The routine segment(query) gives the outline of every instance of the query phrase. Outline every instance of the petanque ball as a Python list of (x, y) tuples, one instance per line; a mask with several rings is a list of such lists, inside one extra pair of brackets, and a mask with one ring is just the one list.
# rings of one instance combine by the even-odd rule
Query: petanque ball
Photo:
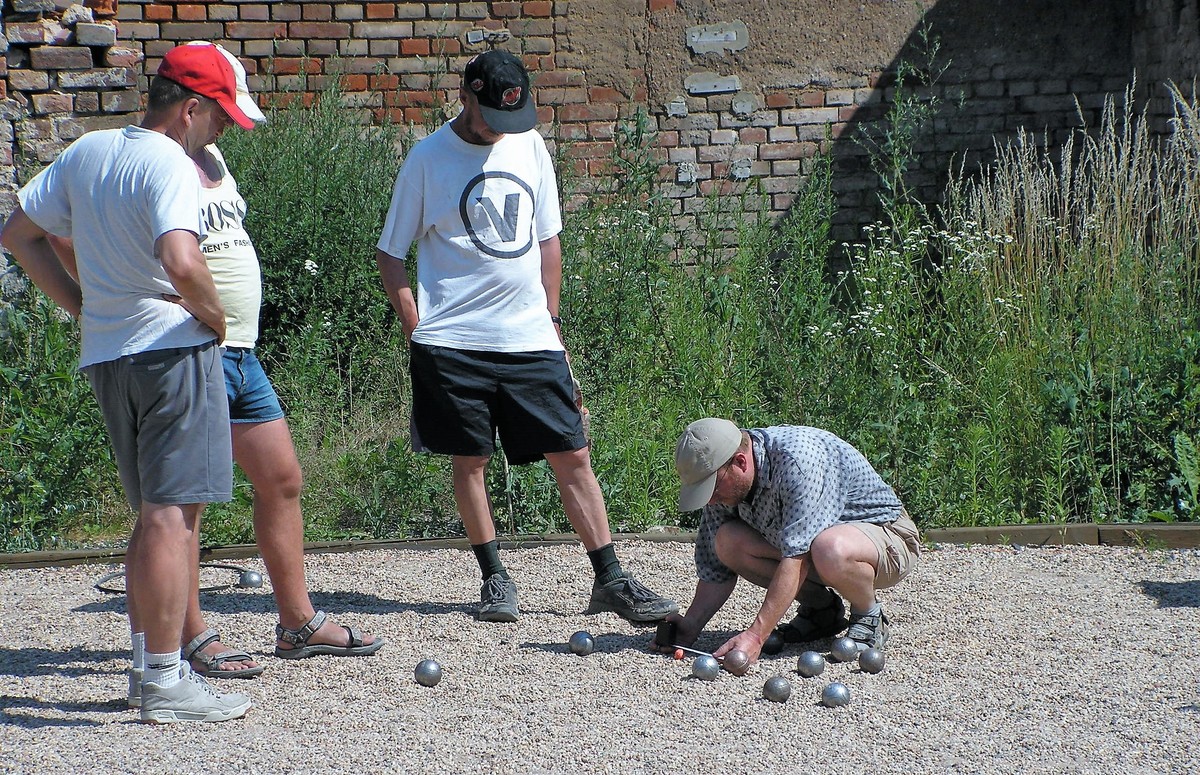
[(784, 644), (783, 638), (776, 632), (772, 631), (762, 646), (761, 650), (763, 654), (770, 655), (777, 655), (783, 650)]
[(263, 584), (263, 579), (260, 573), (256, 571), (247, 569), (242, 572), (239, 577), (238, 586), (242, 588), (260, 588)]
[(436, 686), (442, 678), (442, 669), (439, 663), (432, 659), (424, 659), (419, 662), (414, 671), (414, 675), (417, 682), (423, 686), (430, 687)]
[(692, 675), (697, 678), (706, 681), (712, 681), (716, 679), (720, 673), (721, 667), (717, 660), (713, 657), (708, 655), (701, 655), (694, 660), (692, 668)]
[(826, 666), (826, 660), (820, 653), (813, 651), (805, 651), (799, 656), (797, 664), (797, 672), (806, 677), (814, 677), (820, 675), (824, 670)]
[(858, 659), (860, 668), (863, 672), (874, 674), (881, 672), (885, 666), (885, 656), (882, 650), (874, 648), (869, 648), (861, 652)]
[(739, 649), (733, 649), (725, 654), (723, 665), (726, 670), (737, 676), (741, 676), (745, 675), (749, 668), (750, 662), (747, 654)]
[(585, 631), (578, 631), (571, 635), (568, 644), (571, 651), (576, 654), (582, 656), (586, 656), (592, 653), (595, 646), (594, 639), (591, 634)]
[(783, 703), (789, 699), (792, 688), (790, 683), (784, 676), (774, 676), (766, 681), (763, 688), (763, 697), (773, 702)]
[(839, 707), (847, 705), (850, 700), (850, 693), (847, 687), (843, 684), (839, 682), (832, 682), (826, 686), (822, 692), (821, 699), (821, 703), (828, 707)]
[(848, 637), (840, 637), (833, 641), (831, 648), (831, 655), (835, 661), (842, 662), (847, 662), (855, 660), (858, 656), (859, 650), (857, 642)]

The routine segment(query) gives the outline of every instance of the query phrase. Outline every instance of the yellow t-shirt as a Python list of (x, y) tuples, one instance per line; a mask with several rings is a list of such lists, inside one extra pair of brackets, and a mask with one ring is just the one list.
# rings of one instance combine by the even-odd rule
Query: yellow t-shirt
[(201, 246), (226, 313), (227, 331), (224, 345), (228, 347), (254, 347), (258, 334), (258, 324), (262, 293), (261, 272), (256, 252), (243, 224), (247, 206), (217, 147), (209, 144), (206, 149), (216, 161), (221, 173), (220, 183), (216, 188), (201, 187), (201, 218), (209, 233)]

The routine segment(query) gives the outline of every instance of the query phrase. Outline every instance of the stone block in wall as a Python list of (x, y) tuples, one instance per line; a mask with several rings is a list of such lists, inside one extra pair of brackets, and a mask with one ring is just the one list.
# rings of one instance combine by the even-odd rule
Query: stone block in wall
[(85, 70), (93, 67), (93, 55), (90, 48), (74, 46), (41, 46), (31, 49), (30, 54), (32, 68), (38, 70)]
[(84, 120), (80, 118), (67, 116), (53, 119), (54, 134), (61, 140), (69, 142), (77, 139), (82, 136), (88, 131), (87, 126)]
[(285, 38), (287, 34), (287, 23), (255, 22), (238, 21), (224, 25), (213, 25), (218, 28), (216, 34), (209, 37), (220, 37), (222, 26), (226, 37), (232, 40), (242, 40), (247, 39), (270, 40), (276, 38)]
[(74, 93), (75, 103), (75, 111), (80, 114), (93, 114), (100, 111), (100, 96), (99, 92), (85, 91)]
[(63, 72), (58, 74), (58, 87), (63, 88), (118, 88), (135, 86), (136, 76), (132, 70), (124, 68), (105, 68), (92, 70), (85, 72)]
[(65, 40), (69, 33), (63, 26), (53, 19), (40, 19), (29, 21), (6, 22), (4, 26), (4, 37), (7, 43), (14, 44), (48, 44), (57, 40)]
[(55, 0), (11, 0), (12, 9), (17, 13), (42, 13), (51, 12), (56, 11)]
[[(166, 39), (178, 41), (201, 40), (213, 40), (221, 38), (226, 25), (216, 22), (184, 22), (168, 22), (161, 24), (161, 36)], [(237, 23), (230, 23), (230, 27)]]
[(142, 52), (135, 49), (119, 47), (113, 47), (104, 52), (104, 65), (111, 67), (118, 67), (131, 68), (136, 66), (145, 58)]
[(92, 47), (106, 47), (115, 46), (117, 39), (117, 31), (115, 25), (99, 23), (81, 23), (75, 25), (76, 42), (80, 45)]
[(8, 80), (9, 88), (14, 91), (42, 91), (49, 88), (49, 74), (41, 71), (21, 69), (15, 69), (8, 72)]
[(413, 22), (371, 22), (357, 22), (352, 25), (352, 37), (365, 39), (378, 38), (408, 38), (413, 36)]
[(101, 94), (100, 103), (100, 109), (107, 113), (131, 113), (140, 109), (140, 95), (136, 90), (127, 91), (105, 92)]
[(348, 37), (350, 33), (351, 25), (343, 22), (331, 22), (305, 21), (303, 22), (293, 22), (288, 25), (288, 36), (292, 38), (315, 39), (315, 38), (336, 39)]
[(33, 94), (31, 98), (33, 115), (64, 114), (69, 114), (73, 109), (73, 99), (70, 95), (59, 92)]

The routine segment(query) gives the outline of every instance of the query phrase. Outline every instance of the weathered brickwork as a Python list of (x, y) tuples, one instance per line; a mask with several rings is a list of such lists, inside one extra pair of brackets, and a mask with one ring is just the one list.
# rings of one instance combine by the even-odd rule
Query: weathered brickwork
[[(263, 104), (313, 96), (338, 77), (350, 110), (425, 127), (433, 110), (455, 103), (462, 65), (473, 54), (495, 44), (521, 54), (533, 73), (542, 127), (584, 185), (569, 207), (587, 200), (587, 181), (608, 174), (617, 125), (639, 108), (647, 110), (656, 133), (661, 174), (682, 226), (689, 225), (711, 192), (750, 193), (747, 206), (782, 214), (791, 206), (816, 155), (832, 155), (839, 201), (835, 237), (855, 240), (858, 226), (876, 215), (876, 185), (860, 137), (895, 104), (897, 65), (913, 52), (899, 49), (892, 61), (860, 73), (831, 63), (799, 83), (742, 82), (737, 92), (689, 93), (682, 77), (658, 75), (645, 35), (700, 20), (707, 4), (677, 0), (612, 0), (612, 7), (631, 11), (618, 18), (583, 0), (511, 0), (492, 2), (261, 1), (97, 0), (63, 10), (52, 0), (5, 1), (0, 70), (0, 132), (9, 141), (0, 147), (0, 214), (11, 209), (17, 185), (29, 170), (46, 163), (83, 131), (128, 122), (165, 51), (192, 38), (220, 42), (246, 64), (251, 88)], [(935, 198), (952, 158), (965, 156), (969, 164), (988, 157), (995, 143), (1026, 129), (1055, 144), (1082, 119), (1093, 124), (1106, 98), (1123, 93), (1138, 70), (1138, 80), (1191, 82), (1197, 66), (1197, 0), (1138, 0), (1132, 9), (1116, 0), (1096, 0), (1093, 27), (1120, 30), (1121, 43), (1092, 58), (1050, 50), (1037, 57), (973, 35), (954, 18), (939, 78), (918, 93), (937, 106), (927, 132), (917, 138), (908, 184), (919, 196)], [(692, 74), (719, 68), (720, 84), (738, 76), (736, 57), (690, 54), (680, 38), (678, 56)], [(785, 47), (786, 37), (760, 25), (749, 2), (742, 12), (752, 40)], [(600, 38), (590, 26), (602, 12), (629, 33)], [(1080, 20), (1065, 12), (1047, 12), (1041, 23), (1077, 29)], [(846, 25), (855, 24), (858, 3), (845, 4)], [(1162, 90), (1150, 91), (1156, 110), (1162, 112)], [(943, 4), (926, 1), (931, 15)], [(1053, 46), (1053, 28), (1043, 38)]]

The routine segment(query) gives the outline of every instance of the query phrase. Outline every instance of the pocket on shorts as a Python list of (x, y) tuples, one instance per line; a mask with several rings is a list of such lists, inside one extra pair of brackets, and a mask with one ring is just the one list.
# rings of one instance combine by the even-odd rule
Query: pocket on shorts
[(910, 515), (902, 508), (901, 517), (889, 525), (890, 529), (902, 540), (914, 557), (921, 557), (922, 547), (918, 530)]

